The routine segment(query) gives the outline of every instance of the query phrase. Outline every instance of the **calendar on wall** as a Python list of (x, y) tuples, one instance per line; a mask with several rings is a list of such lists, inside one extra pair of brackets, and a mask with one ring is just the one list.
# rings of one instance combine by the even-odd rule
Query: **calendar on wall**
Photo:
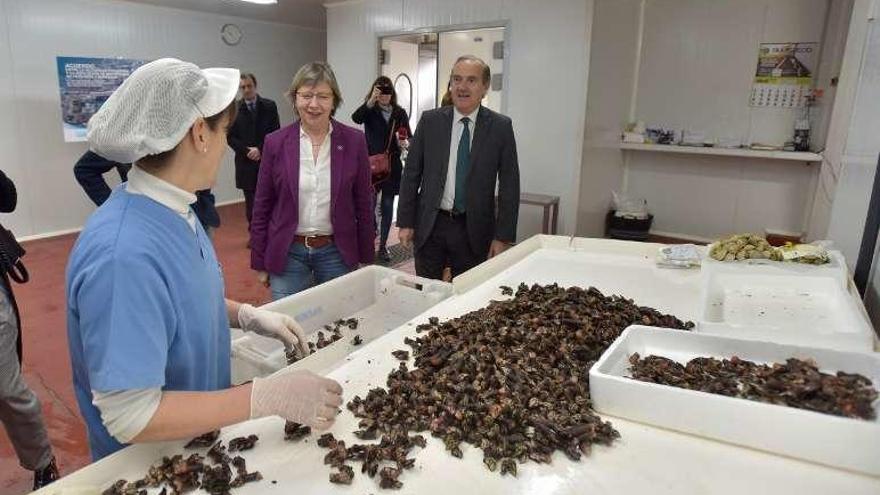
[(758, 61), (750, 97), (750, 106), (755, 107), (796, 108), (806, 106), (812, 93), (813, 73), (817, 59), (818, 42), (792, 43), (762, 43), (759, 50)]

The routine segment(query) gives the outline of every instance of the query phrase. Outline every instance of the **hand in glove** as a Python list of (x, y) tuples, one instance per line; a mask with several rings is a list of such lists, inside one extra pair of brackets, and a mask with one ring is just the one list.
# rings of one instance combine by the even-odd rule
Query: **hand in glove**
[(299, 359), (309, 354), (306, 338), (302, 328), (292, 317), (275, 312), (256, 308), (252, 305), (242, 303), (238, 312), (239, 325), (242, 330), (252, 332), (282, 341), (287, 349), (294, 349)]
[(338, 408), (342, 403), (342, 388), (336, 381), (322, 377), (306, 370), (296, 370), (264, 378), (255, 378), (252, 385), (251, 398), (251, 419), (267, 416), (276, 415), (290, 421), (306, 425), (319, 430), (329, 429), (335, 420)]

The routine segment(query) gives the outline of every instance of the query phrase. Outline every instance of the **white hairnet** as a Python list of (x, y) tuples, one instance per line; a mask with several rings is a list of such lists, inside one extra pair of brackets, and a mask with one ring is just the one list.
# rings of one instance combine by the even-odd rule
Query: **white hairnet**
[(171, 58), (164, 58), (143, 65), (133, 72), (89, 120), (87, 137), (91, 150), (108, 159), (123, 163), (132, 163), (145, 156), (158, 154), (173, 149), (184, 137), (198, 117), (208, 117), (218, 114), (233, 101), (239, 88), (240, 70), (228, 68), (211, 68), (202, 70), (194, 64)]

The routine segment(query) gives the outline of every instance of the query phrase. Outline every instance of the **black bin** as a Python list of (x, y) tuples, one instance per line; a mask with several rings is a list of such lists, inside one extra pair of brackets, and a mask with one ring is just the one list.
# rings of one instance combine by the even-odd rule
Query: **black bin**
[(637, 219), (615, 216), (615, 210), (611, 210), (606, 214), (605, 231), (606, 237), (624, 240), (647, 241), (653, 219), (653, 215), (649, 213), (647, 219)]

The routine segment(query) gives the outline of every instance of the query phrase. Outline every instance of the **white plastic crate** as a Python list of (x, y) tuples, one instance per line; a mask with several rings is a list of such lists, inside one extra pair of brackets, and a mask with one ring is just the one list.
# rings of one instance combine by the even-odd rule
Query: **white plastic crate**
[(734, 337), (827, 348), (847, 351), (868, 352), (873, 350), (874, 330), (862, 314), (855, 300), (834, 278), (791, 275), (776, 275), (717, 271), (704, 277), (701, 293), (701, 311), (697, 331)]
[[(354, 330), (343, 327), (343, 338), (290, 366), (325, 373), (340, 363), (351, 353), (378, 337), (398, 327), (452, 295), (452, 285), (445, 282), (421, 278), (388, 268), (373, 265), (365, 267), (297, 294), (266, 304), (262, 308), (293, 316), (302, 326), (311, 340), (315, 333), (336, 320), (352, 318), (358, 319), (358, 327)], [(278, 340), (235, 330), (232, 343), (232, 380), (235, 385), (257, 377), (266, 376), (287, 366), (283, 345)], [(362, 344), (355, 346), (350, 342), (356, 334), (361, 336)], [(325, 334), (328, 338), (332, 335), (325, 330)]]
[[(590, 371), (590, 390), (594, 409), (601, 413), (792, 457), (878, 476), (880, 472), (880, 424), (876, 419), (871, 421), (841, 417), (800, 409), (763, 403), (633, 380), (630, 376), (629, 356), (637, 352), (642, 358), (651, 355), (663, 356), (683, 364), (696, 357), (739, 358), (760, 363), (785, 362), (787, 358), (812, 359), (821, 371), (858, 373), (871, 379), (875, 387), (880, 387), (880, 354), (842, 352), (832, 350), (754, 341), (711, 335), (641, 326), (630, 326), (607, 350)], [(876, 410), (880, 405), (879, 399), (873, 404)]]

